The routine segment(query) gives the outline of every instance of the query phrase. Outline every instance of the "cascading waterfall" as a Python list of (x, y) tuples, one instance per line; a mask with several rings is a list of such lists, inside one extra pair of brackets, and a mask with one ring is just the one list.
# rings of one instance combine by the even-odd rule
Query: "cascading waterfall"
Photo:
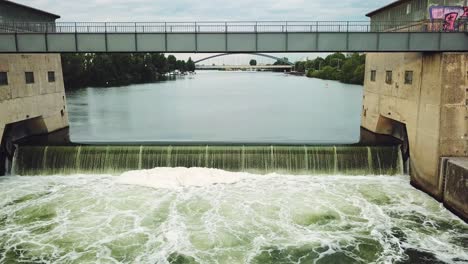
[(213, 168), (237, 172), (248, 172), (264, 174), (273, 172), (291, 174), (328, 174), (365, 175), (394, 175), (403, 173), (403, 168), (401, 154), (398, 146), (361, 147), (349, 146), (20, 146), (17, 151), (13, 163), (13, 172), (18, 175), (46, 175), (88, 173), (99, 174), (116, 174), (130, 170), (149, 169), (159, 167), (198, 167)]

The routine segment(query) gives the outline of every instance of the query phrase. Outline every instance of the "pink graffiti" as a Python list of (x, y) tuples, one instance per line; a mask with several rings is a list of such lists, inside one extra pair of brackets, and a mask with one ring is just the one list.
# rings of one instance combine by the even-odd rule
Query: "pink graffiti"
[(431, 20), (439, 19), (441, 20), (446, 18), (446, 15), (453, 13), (457, 13), (460, 18), (463, 17), (468, 17), (468, 8), (466, 5), (465, 7), (461, 6), (433, 6), (429, 8), (429, 12)]
[(445, 15), (444, 30), (447, 31), (454, 31), (455, 29), (455, 25), (459, 14), (457, 13), (450, 13)]

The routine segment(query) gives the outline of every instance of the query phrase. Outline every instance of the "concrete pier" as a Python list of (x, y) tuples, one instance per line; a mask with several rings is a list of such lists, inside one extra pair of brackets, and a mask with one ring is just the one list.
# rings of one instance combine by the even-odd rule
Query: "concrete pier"
[(59, 54), (45, 55), (6, 55), (0, 55), (0, 73), (4, 76), (0, 88), (0, 176), (5, 169), (4, 164), (5, 157), (11, 158), (12, 152), (12, 142), (28, 136), (49, 133), (63, 128), (68, 127), (68, 119), (61, 63), (61, 58)]
[(466, 221), (468, 221), (468, 158), (442, 158), (441, 167), (440, 177), (444, 178), (444, 195), (443, 199), (444, 205), (455, 213), (461, 216)]
[[(375, 133), (391, 135), (405, 141), (409, 150), (411, 183), (430, 194), (440, 201), (444, 200), (444, 176), (440, 174), (442, 157), (468, 157), (468, 53), (399, 53), (395, 54), (367, 54), (365, 88), (362, 112), (362, 126)], [(464, 212), (458, 212), (467, 219), (468, 215)], [(465, 191), (468, 187), (464, 185)]]

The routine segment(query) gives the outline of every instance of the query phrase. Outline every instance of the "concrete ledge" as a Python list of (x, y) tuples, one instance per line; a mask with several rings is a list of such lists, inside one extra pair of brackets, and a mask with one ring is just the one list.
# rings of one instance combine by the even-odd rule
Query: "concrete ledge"
[(462, 157), (458, 158), (441, 158), (441, 169), (440, 173), (444, 180), (444, 191), (443, 202), (446, 207), (459, 216), (467, 222), (468, 222), (468, 157)]

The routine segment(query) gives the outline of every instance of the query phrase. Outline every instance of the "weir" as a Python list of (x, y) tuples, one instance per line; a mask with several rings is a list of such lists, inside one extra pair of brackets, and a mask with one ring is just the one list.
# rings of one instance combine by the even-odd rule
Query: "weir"
[(16, 152), (13, 163), (13, 174), (20, 175), (46, 175), (89, 174), (117, 174), (128, 170), (149, 169), (160, 167), (200, 167), (220, 169), (237, 172), (248, 172), (264, 174), (271, 173), (330, 175), (338, 174), (353, 175), (392, 175), (403, 174), (403, 163), (399, 146), (360, 147), (337, 146), (20, 146)]

